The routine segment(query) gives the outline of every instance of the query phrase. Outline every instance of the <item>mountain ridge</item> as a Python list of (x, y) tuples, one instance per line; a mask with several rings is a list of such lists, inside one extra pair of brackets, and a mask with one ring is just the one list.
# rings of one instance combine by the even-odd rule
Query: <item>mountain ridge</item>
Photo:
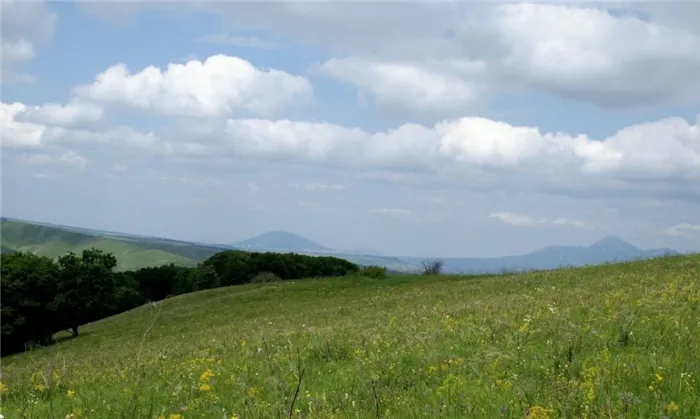
[[(94, 230), (2, 217), (2, 254), (18, 251), (29, 251), (54, 257), (67, 251), (79, 251), (87, 246), (96, 246), (102, 250), (119, 253), (115, 256), (129, 259), (128, 263), (121, 264), (122, 269), (153, 266), (159, 263), (171, 263), (193, 265), (219, 252), (229, 249), (256, 251), (292, 252), (318, 256), (333, 256), (348, 260), (359, 265), (379, 265), (395, 271), (419, 271), (424, 257), (389, 256), (332, 249), (297, 234), (284, 231), (272, 231), (230, 244), (207, 244), (147, 236)], [(552, 245), (525, 254), (488, 258), (444, 258), (444, 273), (496, 273), (506, 270), (517, 271), (554, 269), (565, 266), (580, 266), (651, 258), (659, 256), (680, 254), (673, 249), (663, 248), (643, 250), (615, 236), (607, 236), (588, 246), (574, 246)]]

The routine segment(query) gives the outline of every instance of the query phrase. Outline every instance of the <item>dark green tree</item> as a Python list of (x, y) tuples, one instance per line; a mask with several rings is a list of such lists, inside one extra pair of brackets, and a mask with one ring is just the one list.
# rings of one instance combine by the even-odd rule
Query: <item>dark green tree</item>
[(97, 249), (83, 250), (81, 257), (71, 252), (58, 259), (59, 275), (58, 273), (59, 283), (54, 307), (62, 328), (70, 330), (74, 336), (78, 336), (78, 329), (80, 325), (102, 318), (107, 314), (114, 301), (116, 289), (115, 277), (112, 271), (117, 263), (115, 256)]
[(0, 273), (2, 298), (1, 307), (1, 349), (4, 356), (18, 351), (22, 351), (27, 343), (33, 343), (42, 345), (49, 343), (52, 339), (54, 325), (52, 307), (57, 288), (57, 266), (50, 258), (39, 256), (29, 253), (18, 252), (11, 254), (2, 254), (0, 263), (1, 267)]

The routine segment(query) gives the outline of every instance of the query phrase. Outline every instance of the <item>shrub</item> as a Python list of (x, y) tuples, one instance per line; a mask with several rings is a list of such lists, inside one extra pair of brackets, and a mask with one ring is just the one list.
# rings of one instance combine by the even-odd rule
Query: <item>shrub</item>
[(386, 267), (374, 266), (370, 266), (362, 267), (358, 273), (358, 275), (370, 278), (383, 279), (387, 278), (387, 271)]
[(253, 283), (269, 283), (280, 282), (281, 280), (282, 279), (273, 273), (267, 272), (261, 272), (256, 275), (250, 282)]
[(425, 275), (439, 275), (442, 271), (444, 265), (444, 261), (439, 259), (427, 259), (421, 262), (423, 271), (422, 274)]

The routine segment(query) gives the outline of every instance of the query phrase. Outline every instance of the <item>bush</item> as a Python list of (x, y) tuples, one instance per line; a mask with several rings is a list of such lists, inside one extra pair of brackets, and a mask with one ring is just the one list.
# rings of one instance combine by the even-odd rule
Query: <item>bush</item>
[(271, 283), (278, 282), (282, 281), (282, 279), (273, 273), (267, 272), (262, 272), (258, 274), (249, 282), (254, 283)]
[(370, 266), (362, 267), (358, 273), (358, 275), (370, 278), (380, 279), (384, 279), (388, 277), (386, 267), (374, 266)]
[(437, 259), (427, 259), (421, 262), (423, 271), (422, 274), (425, 275), (439, 275), (442, 271), (444, 265), (444, 261)]

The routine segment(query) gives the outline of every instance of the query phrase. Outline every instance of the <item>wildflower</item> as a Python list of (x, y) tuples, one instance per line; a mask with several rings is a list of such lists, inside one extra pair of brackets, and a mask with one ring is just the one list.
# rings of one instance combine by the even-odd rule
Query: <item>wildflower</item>
[(677, 411), (679, 408), (679, 407), (674, 401), (670, 401), (666, 408), (667, 408), (668, 411), (672, 413)]
[(211, 390), (211, 386), (208, 384), (200, 384), (199, 389), (200, 392), (207, 392)]
[(68, 390), (67, 392), (67, 396), (69, 399), (73, 399), (75, 396), (75, 392), (72, 390)]
[(663, 376), (657, 373), (656, 375), (655, 373), (656, 380), (659, 382), (663, 381)]
[(200, 381), (207, 381), (215, 375), (211, 369), (207, 368), (200, 376)]
[(648, 388), (650, 391), (654, 391), (655, 388), (653, 387), (655, 386), (649, 385)]
[(529, 407), (526, 418), (529, 419), (548, 419), (552, 417), (554, 410), (545, 408), (540, 406), (534, 406), (530, 408)]
[(169, 417), (169, 419), (182, 419), (182, 415), (178, 414), (171, 414)]

